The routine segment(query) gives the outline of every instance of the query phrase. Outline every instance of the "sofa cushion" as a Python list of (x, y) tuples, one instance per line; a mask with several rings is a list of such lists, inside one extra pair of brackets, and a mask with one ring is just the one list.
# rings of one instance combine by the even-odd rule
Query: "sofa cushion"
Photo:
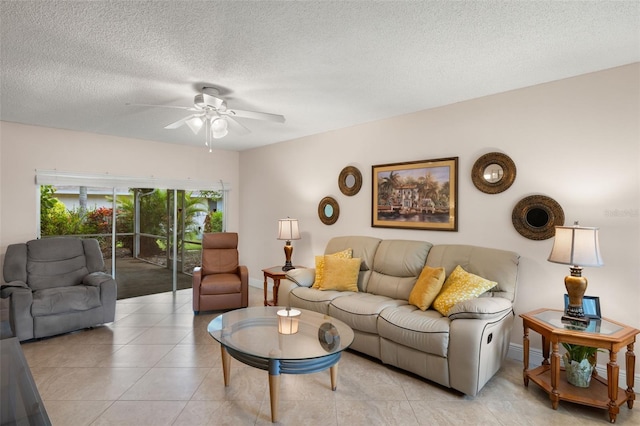
[(477, 246), (448, 244), (434, 245), (429, 253), (426, 265), (434, 267), (444, 267), (448, 275), (459, 265), (467, 271), (498, 283), (498, 285), (489, 290), (483, 297), (491, 296), (505, 298), (512, 302), (514, 301), (518, 274), (519, 255), (515, 252)]
[(378, 333), (381, 337), (402, 345), (427, 353), (443, 357), (447, 357), (449, 341), (450, 320), (433, 310), (421, 311), (411, 304), (397, 307), (384, 309), (380, 314), (378, 321)]
[(389, 298), (385, 296), (375, 295), (368, 293), (352, 293), (349, 297), (342, 298), (340, 297), (334, 299), (329, 305), (328, 314), (333, 317), (341, 320), (356, 330), (374, 334), (378, 334), (377, 325), (378, 314), (385, 308), (401, 306), (407, 304), (407, 300), (398, 300)]
[(34, 290), (75, 285), (80, 284), (84, 276), (88, 274), (82, 240), (74, 238), (52, 238), (27, 241), (27, 283)]
[(325, 256), (325, 263), (324, 278), (319, 290), (328, 290), (349, 291), (358, 292), (357, 285), (361, 259), (357, 258), (343, 259), (332, 256)]
[(432, 268), (428, 266), (425, 266), (409, 296), (409, 303), (424, 311), (429, 308), (439, 293), (445, 280), (445, 272), (444, 268)]
[(318, 289), (322, 287), (324, 280), (324, 276), (326, 257), (333, 257), (343, 259), (348, 259), (352, 258), (352, 248), (347, 248), (347, 249), (334, 253), (328, 255), (318, 256), (315, 257), (315, 278), (312, 287)]
[(76, 286), (49, 288), (40, 290), (33, 292), (33, 303), (31, 307), (31, 314), (35, 317), (67, 313), (75, 311), (84, 311), (101, 306), (100, 297), (100, 288), (93, 286), (76, 285)]
[(447, 315), (452, 307), (457, 303), (475, 298), (497, 285), (497, 283), (467, 272), (459, 264), (450, 275), (445, 282), (442, 290), (433, 303), (433, 307), (443, 315)]
[(408, 300), (409, 295), (425, 265), (428, 253), (432, 245), (428, 242), (404, 240), (382, 240), (376, 252), (370, 278), (366, 287), (367, 292), (388, 297), (394, 299)]
[(206, 275), (201, 279), (200, 288), (200, 295), (206, 295), (238, 294), (240, 294), (242, 283), (239, 275), (231, 273), (220, 273), (218, 274)]
[(333, 238), (328, 242), (324, 253), (327, 254), (334, 253), (348, 248), (352, 248), (352, 257), (362, 258), (361, 269), (358, 280), (358, 285), (359, 291), (366, 291), (366, 287), (370, 276), (375, 254), (382, 239), (365, 236), (340, 236)]

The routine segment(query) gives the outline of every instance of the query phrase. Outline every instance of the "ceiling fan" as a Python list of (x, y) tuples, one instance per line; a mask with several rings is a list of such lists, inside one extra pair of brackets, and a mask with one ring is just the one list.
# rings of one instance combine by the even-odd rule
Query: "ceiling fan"
[(201, 92), (194, 97), (194, 106), (190, 107), (141, 104), (126, 104), (131, 105), (180, 109), (192, 112), (193, 113), (165, 126), (165, 129), (176, 129), (186, 124), (192, 130), (194, 134), (198, 134), (204, 126), (206, 138), (205, 143), (211, 152), (213, 144), (213, 139), (218, 139), (227, 135), (230, 129), (238, 134), (247, 134), (251, 131), (236, 119), (236, 117), (284, 123), (286, 118), (281, 115), (269, 113), (234, 109), (229, 109), (225, 100), (220, 97), (218, 89), (211, 87), (204, 87)]

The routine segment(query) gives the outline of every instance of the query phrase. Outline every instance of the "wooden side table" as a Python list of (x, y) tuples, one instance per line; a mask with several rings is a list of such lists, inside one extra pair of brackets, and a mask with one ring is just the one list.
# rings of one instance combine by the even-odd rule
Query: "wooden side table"
[[(578, 330), (565, 326), (561, 320), (563, 312), (558, 310), (540, 309), (522, 315), (524, 333), (523, 340), (524, 358), (523, 379), (526, 387), (530, 379), (549, 394), (553, 409), (557, 409), (560, 400), (607, 409), (611, 423), (615, 422), (620, 406), (626, 402), (630, 410), (636, 397), (634, 392), (635, 356), (633, 350), (636, 336), (640, 330), (607, 319), (593, 320), (587, 330)], [(606, 378), (598, 376), (595, 368), (589, 388), (576, 387), (560, 379), (560, 360), (559, 345), (564, 342), (609, 350), (609, 359)], [(533, 370), (529, 370), (529, 329), (541, 334), (542, 340), (543, 364)], [(618, 388), (619, 380), (619, 367), (617, 363), (617, 353), (624, 347), (628, 348), (625, 355), (626, 365), (626, 389)], [(550, 348), (552, 357), (549, 363)]]
[[(286, 272), (282, 270), (282, 266), (276, 266), (268, 268), (262, 270), (264, 275), (264, 306), (277, 306), (278, 302), (278, 289), (280, 284), (280, 280), (285, 278)], [(273, 298), (269, 300), (268, 297), (268, 280), (270, 277), (273, 281)], [(295, 266), (296, 269), (303, 268), (299, 266)]]

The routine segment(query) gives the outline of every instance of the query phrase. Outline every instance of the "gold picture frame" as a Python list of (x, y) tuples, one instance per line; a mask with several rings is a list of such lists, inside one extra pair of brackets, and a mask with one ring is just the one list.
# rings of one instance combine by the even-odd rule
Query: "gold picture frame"
[(379, 227), (446, 231), (458, 231), (458, 157), (378, 165), (372, 166), (372, 216), (371, 227)]

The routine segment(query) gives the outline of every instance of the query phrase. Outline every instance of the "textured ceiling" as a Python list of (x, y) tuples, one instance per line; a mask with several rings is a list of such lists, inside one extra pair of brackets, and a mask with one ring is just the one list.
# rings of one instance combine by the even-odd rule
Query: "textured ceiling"
[(231, 134), (215, 143), (220, 149), (242, 150), (421, 110), (640, 61), (640, 3), (636, 1), (512, 1), (424, 1), (420, 2), (322, 1), (301, 2), (279, 1), (0, 1), (1, 64), (0, 120), (172, 143), (204, 145), (204, 134), (196, 136), (185, 126), (174, 131), (162, 128), (188, 114), (183, 110), (130, 106), (126, 103), (191, 106), (195, 95), (203, 85), (220, 88), (230, 107), (285, 115), (286, 124), (240, 119), (253, 132), (243, 136)]

